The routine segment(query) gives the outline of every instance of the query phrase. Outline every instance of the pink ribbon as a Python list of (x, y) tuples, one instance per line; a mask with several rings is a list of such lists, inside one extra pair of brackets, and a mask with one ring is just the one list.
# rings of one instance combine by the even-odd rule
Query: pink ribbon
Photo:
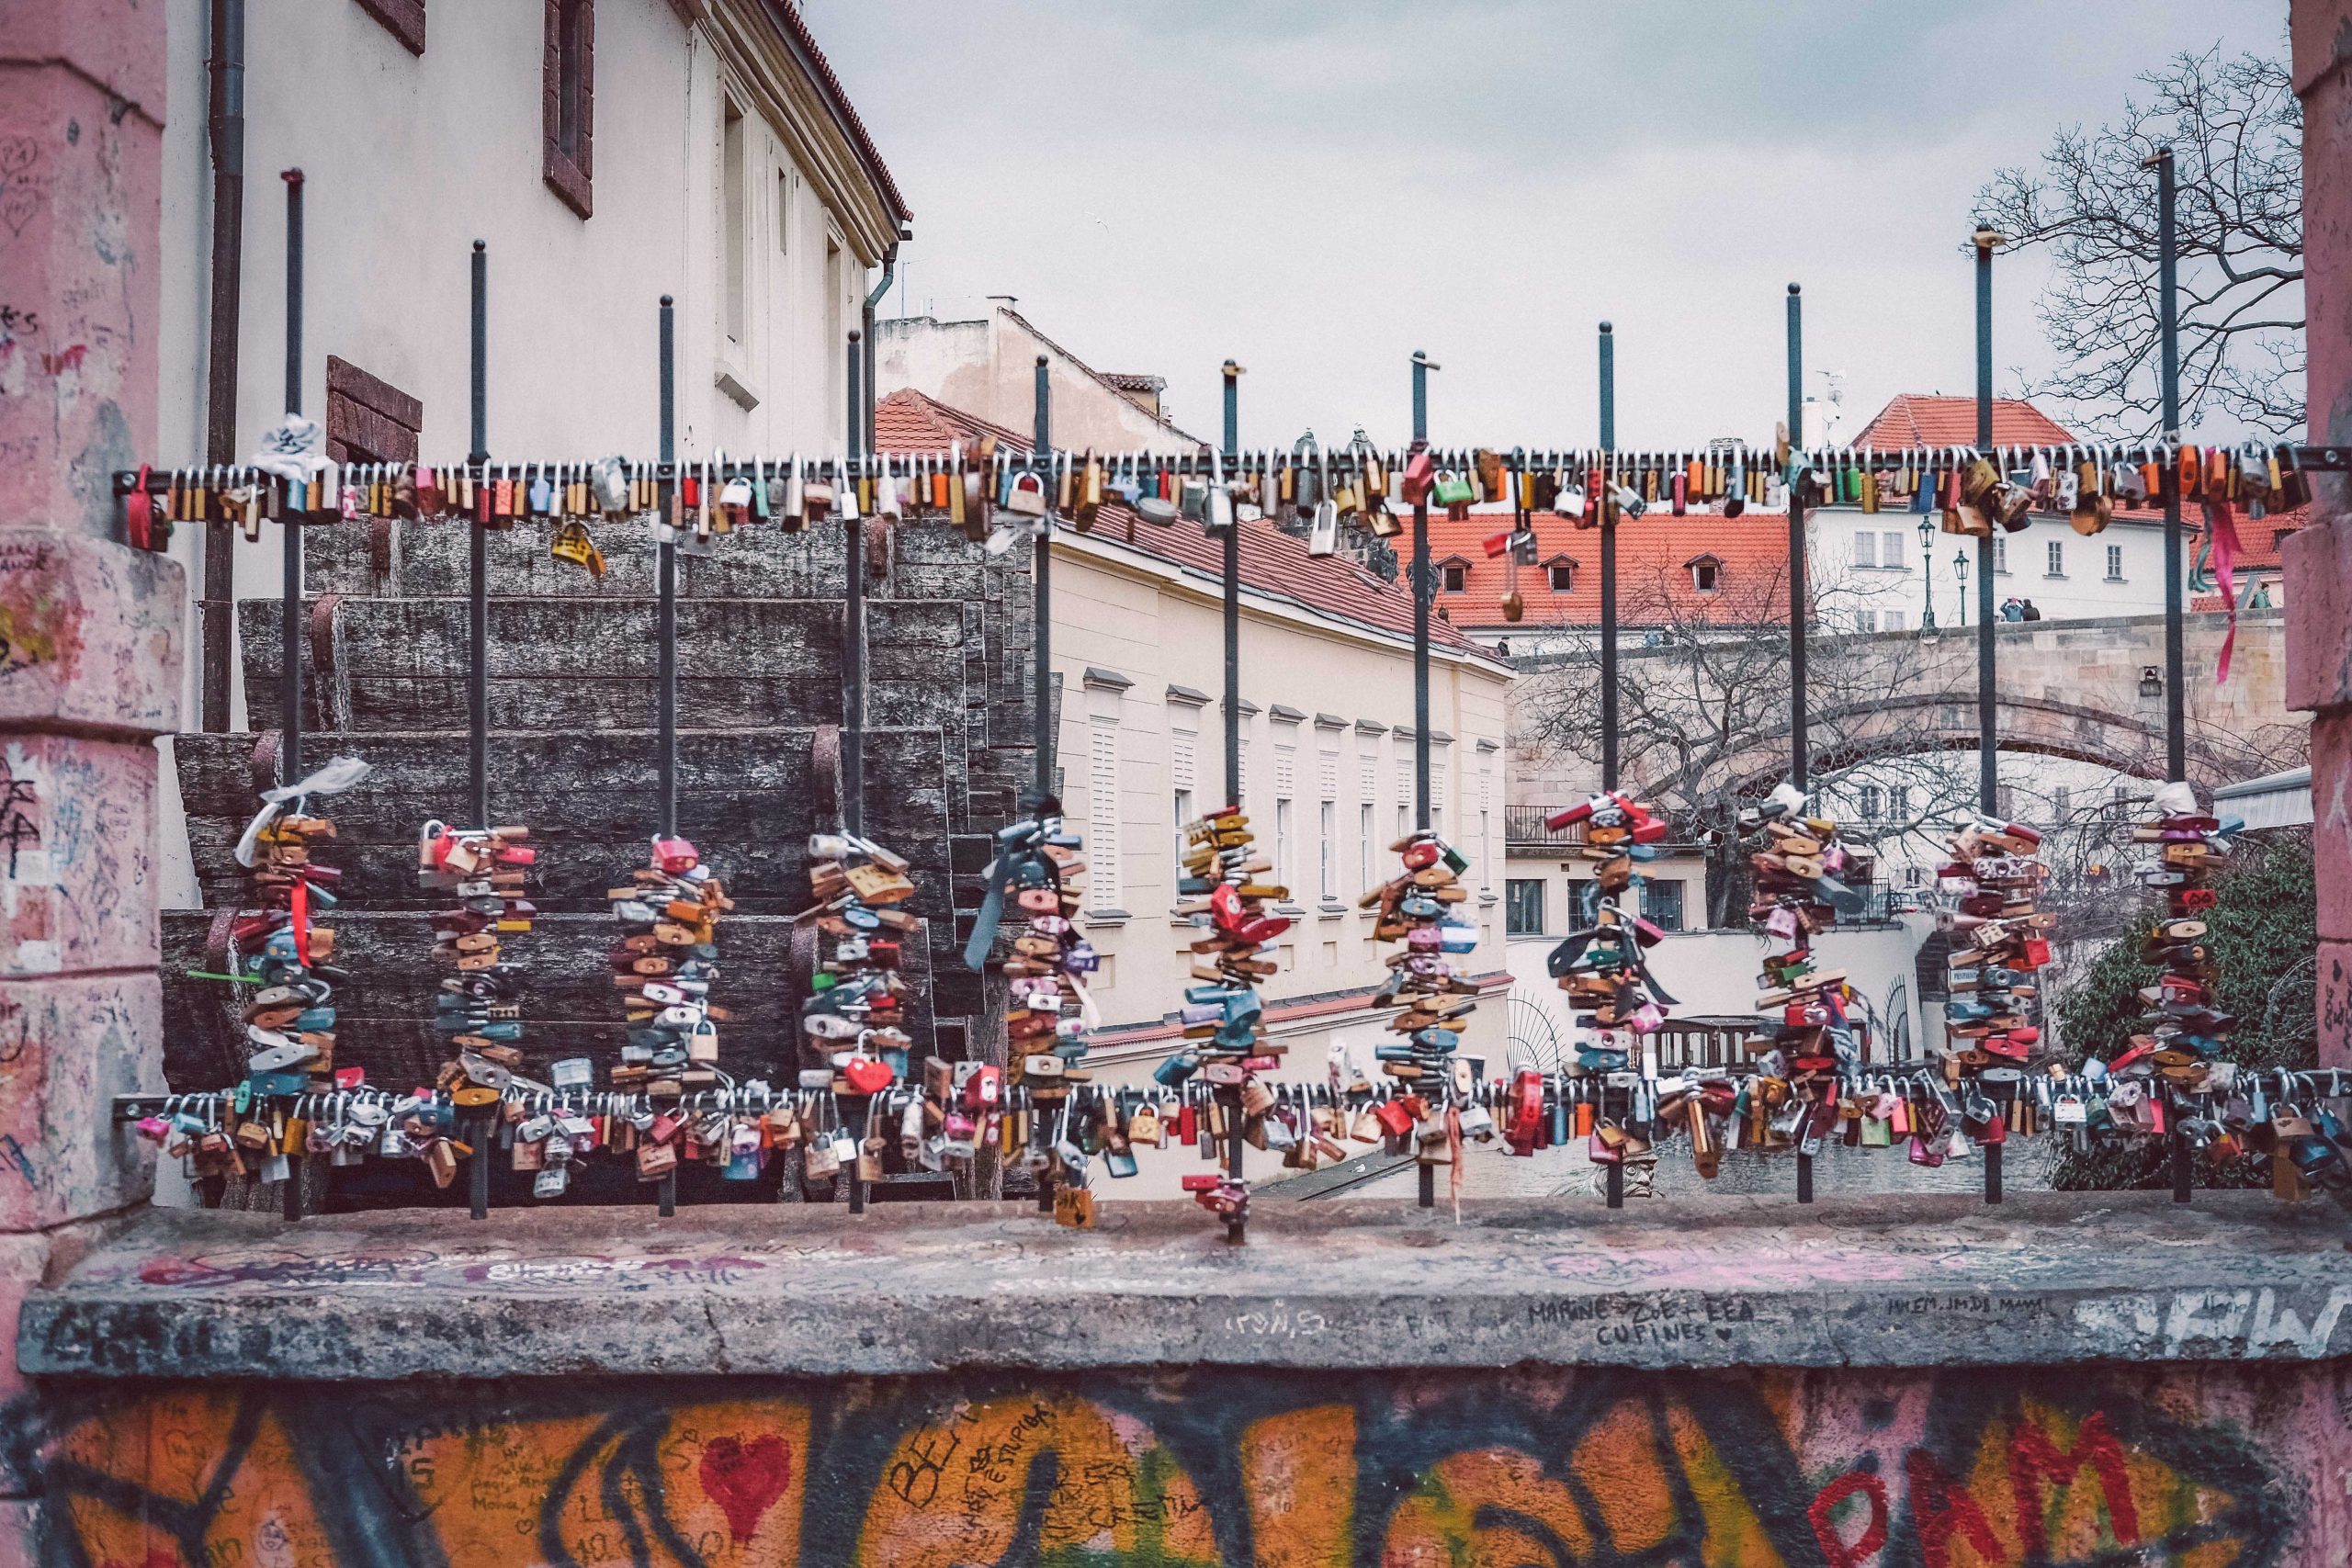
[(2205, 506), (2207, 526), (2216, 576), (2225, 602), (2228, 626), (2217, 663), (2216, 684), (2225, 684), (2229, 677), (2237, 623), (2237, 608), (2234, 583), (2234, 564), (2242, 547), (2235, 528), (2234, 510), (2227, 501), (2208, 500)]

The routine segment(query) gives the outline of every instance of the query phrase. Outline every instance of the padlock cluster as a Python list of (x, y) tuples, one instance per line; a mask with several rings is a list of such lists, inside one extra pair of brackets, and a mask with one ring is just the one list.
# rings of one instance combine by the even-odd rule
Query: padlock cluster
[[(1057, 799), (1035, 800), (1023, 818), (1000, 830), (989, 871), (989, 909), (966, 951), (967, 964), (977, 968), (987, 961), (985, 949), (1009, 916), (1018, 913), (1021, 922), (1002, 967), (1008, 981), (1008, 1083), (1017, 1086), (1039, 1113), (1024, 1120), (1023, 1162), (1042, 1182), (1076, 1193), (1084, 1191), (1086, 1160), (1069, 1141), (1050, 1135), (1072, 1084), (1085, 1080), (1085, 1017), (1092, 1010), (1084, 978), (1099, 967), (1099, 956), (1074, 923), (1082, 902), (1079, 881), (1085, 869), (1082, 837), (1064, 821)], [(1057, 1196), (1057, 1217), (1076, 1224), (1091, 1216), (1091, 1200)]]
[(1385, 960), (1389, 975), (1375, 989), (1371, 1001), (1375, 1010), (1395, 1010), (1385, 1027), (1396, 1038), (1375, 1046), (1374, 1054), (1384, 1073), (1409, 1088), (1442, 1088), (1454, 1077), (1454, 1053), (1476, 1006), (1476, 982), (1457, 970), (1452, 960), (1476, 951), (1477, 928), (1447, 913), (1467, 897), (1460, 880), (1469, 860), (1429, 829), (1408, 834), (1392, 846), (1403, 862), (1400, 874), (1364, 895), (1360, 906), (1377, 911), (1370, 941), (1404, 943)]
[[(652, 840), (649, 864), (607, 894), (622, 931), (608, 955), (626, 1010), (628, 1032), (610, 1077), (615, 1088), (642, 1092), (657, 1100), (714, 1085), (720, 1049), (717, 1026), (724, 1014), (709, 1001), (710, 985), (718, 973), (718, 921), (732, 905), (689, 840), (659, 835)], [(653, 1180), (673, 1173), (679, 1162), (681, 1123), (673, 1116), (657, 1116), (636, 1148), (639, 1178)]]
[(1667, 818), (1622, 792), (1603, 792), (1550, 816), (1545, 825), (1555, 831), (1581, 824), (1585, 829), (1579, 857), (1592, 863), (1598, 901), (1590, 926), (1571, 932), (1549, 955), (1546, 967), (1558, 987), (1566, 993), (1579, 1028), (1589, 1032), (1579, 1045), (1578, 1066), (1587, 1073), (1622, 1073), (1633, 1066), (1639, 1039), (1658, 1030), (1672, 1001), (1647, 970), (1643, 953), (1664, 938), (1658, 926), (1623, 906), (1623, 897), (1638, 880), (1636, 864), (1655, 858), (1670, 828)]
[(915, 894), (906, 860), (864, 838), (843, 832), (814, 834), (808, 842), (810, 885), (815, 902), (808, 915), (833, 945), (813, 976), (811, 995), (802, 1003), (801, 1026), (808, 1072), (839, 1092), (871, 1096), (907, 1077), (910, 1038), (902, 1027), (907, 984), (900, 972), (901, 937), (919, 929), (919, 920), (901, 906)]
[[(536, 855), (525, 826), (455, 829), (435, 819), (419, 832), (417, 866), (421, 886), (450, 895), (455, 906), (434, 913), (435, 957), (447, 969), (435, 998), (435, 1027), (456, 1054), (441, 1070), (440, 1083), (460, 1109), (479, 1112), (492, 1105), (523, 1063), (519, 968), (504, 958), (503, 939), (530, 931), (537, 911), (525, 893)], [(438, 1185), (447, 1186), (455, 1165), (443, 1150), (425, 1162)]]
[(2056, 918), (2036, 907), (2048, 873), (2038, 857), (2042, 836), (2027, 824), (1984, 820), (1964, 827), (1949, 841), (1952, 858), (1939, 869), (1939, 886), (1954, 902), (1941, 920), (1951, 934), (1949, 996), (1945, 1010), (1946, 1056), (1951, 1082), (1991, 1087), (2003, 1100), (2012, 1094), (2041, 1043), (2039, 992), (2035, 976), (2050, 960), (2049, 937)]
[[(1271, 880), (1272, 861), (1257, 850), (1248, 818), (1238, 806), (1225, 807), (1185, 824), (1178, 911), (1187, 920), (1190, 978), (1180, 1016), (1182, 1042), (1154, 1073), (1159, 1084), (1174, 1089), (1198, 1073), (1212, 1091), (1218, 1134), (1225, 1135), (1227, 1118), (1239, 1117), (1244, 1137), (1264, 1148), (1279, 1134), (1286, 1150), (1297, 1141), (1286, 1123), (1275, 1134), (1266, 1128), (1276, 1097), (1259, 1078), (1280, 1065), (1282, 1048), (1266, 1038), (1258, 984), (1279, 971), (1272, 945), (1293, 922), (1269, 908), (1287, 898), (1288, 889)], [(1185, 1177), (1183, 1186), (1204, 1208), (1231, 1222), (1246, 1219), (1249, 1193), (1246, 1179), (1225, 1160), (1231, 1140), (1213, 1145), (1222, 1168)]]
[(2156, 984), (2140, 992), (2144, 1010), (2130, 1047), (2107, 1065), (2109, 1075), (2124, 1079), (2160, 1077), (2178, 1089), (2202, 1088), (2223, 1050), (2235, 1019), (2219, 1008), (2205, 917), (2219, 901), (2211, 879), (2226, 864), (2237, 826), (2200, 810), (2190, 785), (2177, 781), (2159, 787), (2152, 803), (2154, 818), (2133, 829), (2134, 841), (2155, 847), (2154, 860), (2141, 871), (2141, 880), (2164, 894), (2165, 915), (2148, 938), (2149, 954), (2164, 970)]
[(254, 838), (253, 888), (261, 909), (236, 917), (230, 932), (237, 953), (248, 954), (238, 973), (255, 987), (243, 1006), (247, 1047), (245, 1110), (231, 1136), (199, 1137), (194, 1149), (198, 1175), (252, 1175), (264, 1182), (288, 1179), (293, 1157), (308, 1152), (307, 1130), (300, 1118), (266, 1109), (273, 1100), (361, 1079), (358, 1068), (338, 1070), (334, 1064), (336, 1011), (332, 985), (345, 976), (331, 966), (335, 933), (314, 920), (334, 907), (341, 871), (315, 858), (335, 837), (334, 824), (299, 802), (267, 816)]
[(1769, 947), (1761, 964), (1757, 1007), (1764, 1024), (1746, 1043), (1762, 1077), (1786, 1083), (1792, 1107), (1767, 1125), (1768, 1138), (1786, 1137), (1807, 1153), (1824, 1137), (1838, 1113), (1834, 1089), (1838, 1067), (1855, 1063), (1860, 1055), (1847, 1007), (1852, 997), (1843, 971), (1821, 967), (1813, 950), (1812, 937), (1834, 925), (1840, 912), (1858, 914), (1867, 906), (1864, 887), (1873, 873), (1870, 860), (1839, 841), (1838, 824), (1829, 818), (1805, 816), (1804, 794), (1785, 782), (1760, 806), (1742, 814), (1741, 827), (1752, 834), (1750, 862), (1755, 884), (1749, 917), (1763, 926)]

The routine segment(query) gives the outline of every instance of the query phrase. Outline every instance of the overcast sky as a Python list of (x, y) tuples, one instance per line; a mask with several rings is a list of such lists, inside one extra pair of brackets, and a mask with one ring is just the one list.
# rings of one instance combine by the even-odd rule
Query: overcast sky
[[(985, 295), (1009, 292), (1040, 328), (1100, 369), (1163, 374), (1172, 413), (1193, 434), (1216, 436), (1219, 362), (1241, 361), (1244, 444), (1288, 443), (1310, 424), (1328, 444), (1361, 423), (1385, 442), (1408, 434), (1410, 351), (1433, 356), (1431, 429), (1436, 440), (1556, 444), (1595, 437), (1595, 323), (1615, 323), (1622, 446), (1766, 435), (1785, 401), (1784, 288), (1804, 284), (1809, 391), (1840, 372), (1849, 432), (1898, 391), (1973, 392), (1971, 200), (1996, 166), (2033, 160), (2061, 125), (2109, 118), (2141, 71), (2181, 49), (2283, 50), (2286, 0), (1963, 0), (1514, 3), (1476, 0), (806, 0), (804, 7), (916, 214), (904, 279), (881, 313), (978, 314)], [(2023, 255), (1997, 266), (1996, 352), (2001, 391), (2048, 363), (2032, 313), (2041, 264)]]

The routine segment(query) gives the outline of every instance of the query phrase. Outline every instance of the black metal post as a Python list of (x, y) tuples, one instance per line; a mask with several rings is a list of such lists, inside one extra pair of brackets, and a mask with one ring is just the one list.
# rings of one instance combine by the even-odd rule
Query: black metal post
[[(472, 825), (490, 828), (488, 765), (488, 576), (486, 526), (469, 520), (469, 805)], [(485, 242), (474, 242), (471, 268), (470, 466), (486, 479), (487, 449), (487, 267)]]
[[(1809, 781), (1807, 627), (1809, 604), (1803, 480), (1804, 449), (1801, 285), (1792, 281), (1786, 288), (1787, 425), (1791, 457), (1784, 478), (1788, 510), (1787, 533), (1789, 581), (1789, 658), (1792, 690), (1791, 782), (1797, 790), (1806, 790)], [(1796, 1156), (1796, 1199), (1802, 1205), (1814, 1202), (1814, 1155), (1800, 1149)]]
[[(283, 574), (281, 599), (281, 716), (280, 784), (291, 784), (302, 776), (302, 512), (289, 503), (282, 521)], [(287, 236), (285, 396), (288, 415), (300, 414), (301, 404), (303, 310), (303, 174), (296, 167), (282, 172), (287, 192)], [(304, 1217), (303, 1155), (289, 1156), (289, 1172), (281, 1185), (281, 1208), (285, 1220), (299, 1221)]]
[[(657, 611), (658, 676), (658, 807), (660, 830), (665, 838), (677, 832), (675, 556), (674, 535), (683, 519), (671, 509), (675, 479), (665, 478), (660, 480), (662, 526), (657, 532), (658, 606)], [(673, 296), (661, 296), (659, 316), (659, 457), (664, 474), (675, 471), (675, 423), (674, 308)], [(674, 1169), (657, 1182), (657, 1208), (661, 1218), (674, 1216), (678, 1181)]]
[[(1431, 828), (1430, 674), (1430, 624), (1433, 597), (1428, 532), (1428, 505), (1425, 494), (1414, 503), (1412, 581), (1414, 597), (1415, 767), (1415, 820), (1417, 830), (1427, 831)], [(1413, 440), (1417, 445), (1427, 441), (1427, 374), (1437, 367), (1423, 352), (1416, 351), (1412, 357)]]
[[(1988, 528), (1994, 525), (1987, 517), (1988, 534), (1978, 540), (1979, 592), (1978, 669), (1980, 807), (1987, 816), (1996, 813), (1998, 795), (1998, 756), (1995, 688), (1996, 618), (1993, 609), (1995, 544)], [(1977, 446), (1990, 458), (1994, 445), (1992, 319), (1992, 256), (1998, 239), (1982, 228), (1975, 236), (1976, 377)], [(1999, 1145), (1991, 1145), (1987, 1154), (1996, 1153)]]
[[(677, 831), (676, 645), (675, 607), (676, 581), (675, 531), (684, 522), (669, 506), (675, 481), (665, 479), (662, 482), (662, 518), (667, 526), (658, 534), (658, 802), (660, 830), (666, 837)], [(671, 295), (662, 296), (660, 312), (660, 459), (666, 472), (673, 468), (675, 457), (674, 305)]]
[(1788, 438), (1792, 455), (1785, 479), (1788, 503), (1789, 650), (1791, 690), (1791, 780), (1798, 790), (1808, 787), (1809, 760), (1806, 626), (1808, 606), (1804, 509), (1801, 495), (1802, 452), (1804, 445), (1804, 422), (1801, 285), (1792, 281), (1787, 287), (1786, 326)]
[[(1035, 766), (1034, 793), (1040, 804), (1054, 796), (1055, 721), (1051, 669), (1051, 511), (1033, 543), (1033, 651)], [(1035, 358), (1033, 460), (1042, 464), (1051, 461), (1049, 360), (1042, 353)], [(1037, 1203), (1040, 1213), (1053, 1210), (1056, 1184), (1055, 1155), (1050, 1156), (1038, 1182)]]
[[(1224, 723), (1225, 789), (1227, 804), (1238, 809), (1242, 806), (1241, 795), (1239, 682), (1239, 526), (1238, 521), (1226, 534), (1223, 544)], [(1243, 368), (1229, 359), (1223, 366), (1224, 406), (1224, 452), (1228, 464), (1238, 459), (1238, 378)]]
[[(1035, 791), (1041, 800), (1052, 796), (1056, 744), (1052, 697), (1051, 654), (1051, 520), (1049, 512), (1046, 526), (1037, 534), (1033, 547), (1034, 612)], [(1035, 358), (1033, 459), (1041, 464), (1051, 460), (1050, 400), (1047, 356), (1041, 354)]]
[[(469, 520), (470, 561), (469, 626), (469, 807), (473, 826), (491, 827), (487, 760), (488, 692), (486, 528)], [(485, 242), (474, 242), (471, 262), (470, 401), (470, 449), (467, 462), (477, 473), (487, 473), (487, 271)], [(491, 1202), (490, 1162), (497, 1122), (487, 1114), (473, 1120), (474, 1150), (469, 1171), (471, 1216), (476, 1220), (486, 1219)]]
[[(1619, 687), (1618, 569), (1615, 515), (1605, 496), (1595, 493), (1587, 499), (1600, 521), (1600, 681), (1602, 746), (1602, 790), (1614, 791), (1619, 787), (1621, 753)], [(1599, 400), (1600, 440), (1604, 455), (1613, 454), (1615, 439), (1613, 326), (1604, 320), (1599, 327)], [(1604, 1166), (1605, 1200), (1607, 1208), (1623, 1209), (1624, 1201), (1624, 1169), (1622, 1156)], [(1596, 1114), (1605, 1103), (1605, 1085), (1596, 1101)]]
[[(1223, 547), (1222, 611), (1224, 641), (1224, 724), (1226, 797), (1228, 805), (1238, 809), (1242, 807), (1239, 670), (1239, 522), (1237, 517), (1224, 533)], [(1219, 1090), (1224, 1101), (1227, 1135), (1225, 1165), (1230, 1180), (1244, 1179), (1245, 1143), (1240, 1093), (1238, 1088)], [(1238, 379), (1243, 369), (1230, 358), (1223, 364), (1223, 451), (1228, 465), (1238, 459)], [(1235, 1215), (1227, 1218), (1227, 1243), (1240, 1246), (1246, 1239), (1246, 1216)]]
[[(1995, 677), (1996, 633), (1994, 602), (1996, 547), (1990, 529), (1997, 525), (1987, 515), (1987, 533), (1978, 539), (1979, 609), (1977, 649), (1980, 808), (1988, 818), (1998, 814), (1998, 761)], [(1976, 367), (1977, 446), (1990, 458), (1994, 446), (1992, 326), (1992, 256), (1998, 238), (1981, 226), (1974, 235), (1977, 361)], [(1984, 1147), (1984, 1201), (1990, 1205), (2003, 1201), (2004, 1144), (1991, 1143)]]
[[(862, 511), (855, 503), (856, 467), (863, 454), (864, 415), (861, 389), (863, 361), (860, 333), (854, 330), (847, 334), (847, 446), (852, 470), (840, 478), (844, 504), (845, 577), (842, 669), (842, 825), (850, 833), (863, 832), (863, 750), (866, 716), (865, 571)], [(860, 1158), (850, 1162), (847, 1171), (849, 1212), (854, 1216), (865, 1213), (868, 1189), (860, 1168), (864, 1145), (871, 1132), (874, 1103), (872, 1096), (861, 1096), (856, 1116)]]
[[(1589, 502), (1600, 507), (1600, 692), (1602, 742), (1602, 787), (1605, 792), (1618, 789), (1620, 770), (1619, 651), (1617, 615), (1617, 546), (1614, 513), (1602, 497), (1595, 496)], [(1614, 349), (1612, 323), (1605, 321), (1600, 323), (1599, 355), (1600, 440), (1604, 455), (1614, 453)]]
[[(1434, 588), (1430, 557), (1427, 496), (1425, 491), (1414, 501), (1412, 581), (1414, 604), (1415, 766), (1415, 821), (1417, 830), (1426, 832), (1431, 829), (1431, 759), (1430, 687), (1430, 625)], [(1439, 367), (1420, 350), (1412, 355), (1412, 411), (1414, 444), (1424, 444), (1428, 438), (1427, 372)], [(1418, 1159), (1418, 1206), (1430, 1209), (1435, 1206), (1434, 1168), (1427, 1159)]]
[[(289, 505), (283, 524), (282, 635), (280, 783), (290, 784), (301, 776), (302, 726), (301, 699), (302, 549), (300, 511)], [(287, 192), (287, 235), (285, 402), (289, 416), (300, 413), (303, 318), (303, 175), (299, 168), (282, 172)]]
[[(2180, 489), (2176, 473), (2165, 483), (2165, 658), (2167, 780), (2181, 781), (2186, 775), (2185, 630), (2184, 626), (2184, 546)], [(2176, 165), (2170, 147), (2154, 155), (2158, 175), (2159, 213), (2162, 416), (2165, 440), (2177, 443), (2180, 437), (2178, 367), (2177, 197)]]
[[(239, 385), (244, 127), (244, 0), (211, 0), (209, 8), (209, 132), (212, 166), (211, 257), (209, 286), (206, 459), (213, 465), (236, 462), (236, 419)], [(229, 521), (218, 518), (206, 525), (201, 620), (200, 727), (209, 733), (229, 729), (230, 665), (235, 654), (233, 535)]]

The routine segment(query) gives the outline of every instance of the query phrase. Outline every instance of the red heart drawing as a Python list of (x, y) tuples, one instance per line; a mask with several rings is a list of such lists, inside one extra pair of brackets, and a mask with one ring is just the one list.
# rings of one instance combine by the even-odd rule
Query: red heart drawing
[(725, 1513), (735, 1543), (749, 1541), (756, 1532), (763, 1516), (784, 1494), (791, 1479), (790, 1449), (780, 1437), (769, 1433), (746, 1443), (732, 1436), (716, 1437), (706, 1445), (699, 1465), (699, 1478), (707, 1494)]

